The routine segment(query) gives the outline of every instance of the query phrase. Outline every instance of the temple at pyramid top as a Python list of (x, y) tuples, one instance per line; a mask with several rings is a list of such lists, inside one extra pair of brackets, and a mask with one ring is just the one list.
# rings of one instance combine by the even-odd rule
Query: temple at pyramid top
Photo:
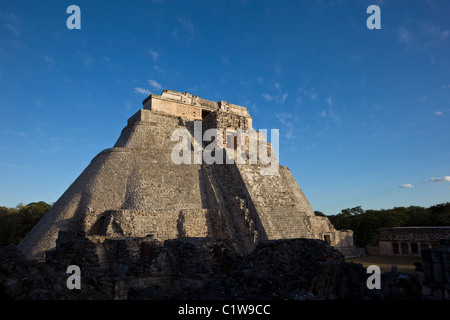
[(143, 108), (151, 111), (154, 113), (179, 117), (184, 117), (197, 120), (203, 120), (210, 112), (221, 111), (228, 114), (226, 126), (235, 127), (237, 123), (239, 128), (246, 129), (252, 129), (252, 118), (245, 107), (229, 103), (225, 101), (221, 101), (217, 102), (200, 98), (196, 95), (189, 94), (188, 92), (184, 92), (184, 93), (171, 90), (163, 90), (161, 95), (150, 94), (143, 102)]

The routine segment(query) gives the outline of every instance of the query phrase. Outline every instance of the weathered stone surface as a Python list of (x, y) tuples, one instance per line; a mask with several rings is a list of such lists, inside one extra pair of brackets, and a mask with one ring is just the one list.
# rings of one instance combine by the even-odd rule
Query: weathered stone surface
[(57, 271), (49, 265), (41, 262), (31, 261), (25, 258), (22, 252), (14, 246), (10, 245), (0, 250), (0, 299), (31, 300), (65, 300), (108, 299), (108, 294), (101, 288), (91, 281), (89, 277), (84, 278), (82, 282), (81, 290), (69, 290), (66, 286), (67, 275), (64, 268), (63, 272)]
[(422, 250), (422, 265), (424, 273), (424, 281), (422, 282), (425, 288), (425, 297), (430, 300), (437, 299), (445, 299), (450, 300), (450, 239), (441, 239), (439, 242), (440, 246), (435, 248)]
[[(345, 262), (342, 254), (324, 241), (312, 239), (293, 239), (261, 241), (250, 254), (240, 255), (229, 241), (207, 238), (184, 238), (167, 240), (163, 243), (149, 237), (133, 238), (128, 237), (111, 239), (98, 242), (96, 238), (61, 232), (58, 239), (56, 248), (48, 252), (46, 263), (25, 260), (22, 253), (12, 246), (0, 251), (0, 295), (5, 298), (14, 299), (181, 299), (221, 300), (262, 299), (304, 300), (365, 299), (421, 299), (421, 287), (418, 279), (413, 276), (396, 272), (384, 273), (381, 278), (382, 290), (368, 290), (366, 284), (368, 275), (362, 265)], [(81, 268), (81, 290), (69, 290), (66, 286), (66, 267), (73, 263)]]

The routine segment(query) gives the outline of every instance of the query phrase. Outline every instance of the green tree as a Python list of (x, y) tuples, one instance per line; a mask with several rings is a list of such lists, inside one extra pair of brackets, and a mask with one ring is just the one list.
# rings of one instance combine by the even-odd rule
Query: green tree
[(319, 211), (314, 211), (314, 214), (317, 216), (321, 216), (325, 217), (326, 216), (323, 212)]
[(369, 210), (364, 211), (360, 206), (341, 210), (341, 213), (328, 217), (337, 230), (348, 229), (353, 230), (354, 240), (355, 245), (362, 247), (368, 244), (378, 244), (379, 234), (380, 228), (407, 226), (450, 226), (450, 203), (436, 205), (426, 208), (417, 206), (403, 207), (395, 207), (391, 209)]
[(17, 205), (16, 208), (12, 208), (0, 207), (0, 247), (10, 244), (18, 244), (31, 230), (42, 217), (51, 207), (51, 205), (41, 201), (31, 203), (25, 206), (22, 204)]

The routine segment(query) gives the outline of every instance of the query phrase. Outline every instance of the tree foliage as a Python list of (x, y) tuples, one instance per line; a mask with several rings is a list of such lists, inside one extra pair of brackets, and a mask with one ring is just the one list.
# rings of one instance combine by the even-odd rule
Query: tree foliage
[(343, 209), (339, 214), (327, 216), (337, 230), (349, 229), (353, 231), (354, 241), (355, 245), (359, 247), (363, 247), (368, 244), (378, 245), (380, 227), (381, 228), (409, 226), (450, 226), (450, 202), (436, 205), (427, 208), (418, 206), (402, 207), (395, 207), (391, 209), (371, 210), (363, 210), (360, 206), (352, 208)]
[(45, 202), (42, 201), (38, 202), (34, 202), (27, 205), (19, 204), (14, 208), (0, 207), (0, 247), (10, 244), (18, 244), (31, 230), (34, 226), (51, 207), (51, 205)]

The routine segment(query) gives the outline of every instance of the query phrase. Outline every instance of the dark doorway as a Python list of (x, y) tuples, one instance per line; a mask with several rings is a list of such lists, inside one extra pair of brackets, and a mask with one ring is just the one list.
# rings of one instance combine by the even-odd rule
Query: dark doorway
[(412, 254), (416, 254), (420, 253), (418, 251), (418, 244), (416, 243), (411, 243), (411, 252)]
[(210, 113), (210, 111), (202, 109), (202, 119), (204, 120), (206, 116)]
[(399, 254), (399, 245), (396, 243), (392, 243), (393, 251), (394, 254)]

